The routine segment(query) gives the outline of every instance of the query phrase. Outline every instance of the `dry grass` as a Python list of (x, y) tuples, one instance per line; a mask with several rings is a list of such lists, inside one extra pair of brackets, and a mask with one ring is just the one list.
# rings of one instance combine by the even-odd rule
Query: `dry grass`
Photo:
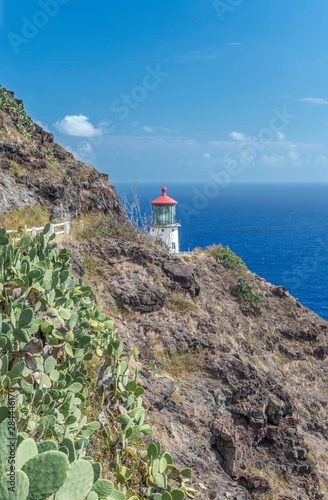
[(187, 298), (181, 293), (172, 293), (169, 298), (169, 306), (168, 308), (172, 311), (176, 311), (188, 313), (192, 312), (199, 311), (199, 307), (192, 301)]
[(262, 477), (268, 481), (271, 487), (271, 491), (262, 495), (261, 498), (264, 500), (279, 500), (282, 494), (288, 496), (294, 493), (292, 487), (286, 479), (282, 477), (278, 477), (274, 471), (268, 468), (260, 469), (255, 468), (247, 464), (246, 471), (252, 474)]
[(155, 359), (163, 365), (163, 372), (173, 375), (176, 379), (188, 378), (202, 371), (206, 354), (205, 352), (198, 352), (192, 349), (187, 350), (189, 351), (183, 352), (176, 351), (169, 356), (161, 352), (155, 351)]
[(32, 207), (30, 207), (19, 210), (11, 210), (3, 214), (0, 218), (0, 227), (3, 227), (9, 230), (24, 230), (25, 224), (28, 228), (35, 227), (43, 227), (49, 222), (53, 222), (53, 217), (47, 209), (40, 206), (40, 205), (36, 204)]

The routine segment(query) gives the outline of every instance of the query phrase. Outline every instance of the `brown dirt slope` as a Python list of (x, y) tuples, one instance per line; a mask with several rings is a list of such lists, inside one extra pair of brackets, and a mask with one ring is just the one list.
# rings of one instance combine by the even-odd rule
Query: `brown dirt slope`
[[(98, 302), (107, 308), (115, 318), (118, 329), (128, 348), (137, 346), (141, 353), (140, 381), (144, 384), (150, 405), (152, 420), (156, 428), (155, 438), (159, 438), (178, 460), (195, 471), (195, 484), (201, 481), (208, 489), (200, 494), (200, 498), (242, 500), (247, 498), (304, 500), (323, 498), (327, 491), (328, 479), (328, 422), (326, 411), (328, 400), (327, 387), (328, 379), (327, 356), (328, 350), (327, 323), (303, 306), (282, 287), (275, 287), (247, 270), (246, 278), (261, 296), (263, 307), (259, 310), (248, 304), (241, 304), (233, 292), (240, 278), (234, 270), (227, 269), (205, 252), (195, 252), (188, 263), (179, 257), (171, 258), (141, 242), (131, 242), (111, 236), (99, 242), (90, 240), (87, 244), (71, 239), (68, 243), (73, 249), (75, 272), (93, 284)], [(157, 372), (151, 370), (154, 361)]]

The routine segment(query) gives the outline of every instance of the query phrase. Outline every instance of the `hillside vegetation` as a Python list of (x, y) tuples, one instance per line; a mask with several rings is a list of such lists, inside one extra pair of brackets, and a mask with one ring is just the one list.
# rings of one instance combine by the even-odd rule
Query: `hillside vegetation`
[[(31, 335), (57, 350), (46, 338), (55, 327), (44, 322), (58, 320), (68, 328), (71, 318), (61, 318), (59, 309), (75, 308), (71, 302), (56, 305), (56, 288), (67, 296), (82, 287), (87, 303), (96, 303), (78, 314), (80, 322), (86, 314), (97, 315), (86, 319), (85, 334), (91, 341), (82, 348), (92, 352), (92, 359), (85, 359), (77, 381), (65, 378), (65, 386), (60, 390), (66, 392), (70, 383), (78, 383), (75, 405), (88, 420), (83, 424), (94, 433), (87, 438), (85, 458), (79, 444), (64, 466), (71, 470), (75, 457), (82, 462), (88, 457), (92, 468), (98, 471), (101, 463), (103, 480), (111, 481), (113, 494), (141, 498), (158, 494), (165, 500), (183, 494), (206, 500), (247, 500), (253, 498), (264, 500), (309, 500), (328, 498), (328, 375), (327, 360), (328, 350), (327, 323), (304, 307), (281, 286), (274, 286), (252, 273), (230, 249), (219, 246), (194, 251), (189, 257), (171, 257), (138, 232), (126, 219), (114, 189), (108, 183), (106, 177), (75, 159), (55, 144), (53, 156), (46, 152), (53, 139), (11, 111), (0, 95), (0, 115), (4, 118), (0, 133), (0, 211), (2, 225), (12, 224), (19, 229), (36, 217), (66, 217), (84, 219), (83, 227), (75, 226), (72, 234), (61, 238), (56, 259), (69, 266), (68, 289), (64, 283), (55, 286), (55, 317), (45, 318), (46, 311), (23, 295), (15, 298), (17, 284), (9, 289), (15, 308), (33, 310), (33, 317), (42, 322), (22, 339), (10, 338), (11, 342), (30, 342)], [(114, 374), (103, 369), (105, 342), (114, 343), (121, 339), (120, 360), (122, 387), (115, 386)], [(27, 440), (54, 442), (57, 448), (50, 451), (63, 454), (73, 448), (62, 443), (62, 436), (55, 434), (38, 434), (32, 429), (25, 429), (22, 444)], [(132, 412), (139, 407), (138, 398), (142, 397), (145, 420), (140, 426), (125, 405), (137, 396)], [(2, 379), (15, 381), (16, 388), (21, 393), (21, 380), (39, 390), (40, 379), (25, 379), (25, 367), (16, 377)], [(27, 401), (36, 420), (47, 417), (43, 414), (48, 397), (36, 401), (43, 409), (37, 414), (30, 391)], [(174, 469), (173, 481), (169, 486), (180, 492), (172, 494), (162, 488), (163, 483), (152, 483), (158, 473), (164, 483)], [(49, 393), (51, 410), (64, 415), (64, 420), (54, 423), (62, 429), (72, 415), (59, 412), (58, 403)], [(37, 240), (12, 252), (21, 259), (41, 242)], [(129, 434), (135, 426), (140, 428), (140, 434), (123, 443), (122, 425)], [(131, 392), (117, 403), (113, 390), (127, 391), (127, 384)], [(46, 370), (45, 394), (55, 389)], [(68, 346), (63, 362), (77, 363)], [(57, 340), (78, 349), (69, 335)], [(6, 340), (0, 355), (2, 359), (10, 350)], [(154, 434), (141, 433), (142, 425), (149, 425)], [(106, 354), (111, 364), (115, 363), (115, 350)], [(24, 346), (15, 344), (11, 352), (24, 352)], [(39, 277), (42, 294), (51, 294)], [(131, 379), (123, 381), (127, 361)], [(6, 314), (5, 322), (10, 331), (12, 318)], [(70, 183), (55, 162), (62, 165), (70, 179)], [(117, 332), (107, 322), (107, 318), (113, 318)], [(29, 324), (14, 329), (29, 330)], [(31, 453), (33, 444), (24, 444)], [(19, 165), (21, 176), (11, 160)], [(67, 439), (73, 439), (69, 427)], [(45, 359), (36, 352), (33, 357)]]
[[(2, 500), (17, 500), (54, 498), (58, 500), (73, 500), (96, 499), (119, 500), (145, 498), (156, 500), (181, 500), (196, 491), (185, 484), (192, 475), (189, 467), (179, 471), (169, 453), (161, 453), (160, 443), (147, 445), (138, 436), (152, 435), (153, 431), (145, 421), (147, 406), (142, 399), (144, 389), (138, 385), (138, 367), (130, 373), (130, 356), (123, 352), (121, 341), (116, 337), (112, 322), (90, 298), (92, 289), (70, 275), (70, 250), (64, 249), (57, 253), (56, 235), (48, 236), (50, 224), (35, 238), (26, 235), (15, 245), (4, 228), (0, 230), (0, 275), (1, 325), (0, 348), (0, 491)], [(103, 448), (107, 464), (106, 476), (113, 481), (102, 478), (102, 464), (86, 453), (92, 436)], [(102, 419), (96, 413), (94, 422), (86, 416), (96, 412), (87, 405), (91, 403), (102, 410)], [(10, 442), (15, 449), (15, 471), (10, 469)], [(139, 351), (134, 348), (133, 357), (137, 363)], [(139, 446), (132, 459), (132, 446)], [(126, 461), (133, 462), (133, 468), (126, 467)], [(12, 482), (12, 489), (8, 489), (8, 477)], [(99, 394), (89, 394), (88, 387)], [(96, 358), (101, 361), (98, 371)]]

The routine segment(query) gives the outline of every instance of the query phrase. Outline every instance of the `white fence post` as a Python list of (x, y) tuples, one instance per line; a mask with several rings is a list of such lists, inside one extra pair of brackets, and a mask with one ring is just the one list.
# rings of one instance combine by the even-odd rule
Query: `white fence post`
[[(50, 235), (56, 234), (60, 235), (61, 234), (70, 234), (71, 226), (71, 222), (69, 221), (64, 221), (66, 222), (55, 224), (50, 224)], [(37, 236), (37, 231), (40, 231), (44, 229), (44, 227), (33, 227), (30, 229), (25, 225), (24, 229), (25, 233), (26, 234), (30, 232), (33, 238)], [(64, 230), (58, 231), (58, 233), (56, 233), (56, 227), (61, 227), (59, 226), (64, 226)], [(8, 233), (17, 233), (17, 230), (7, 230)], [(83, 223), (84, 222), (80, 221), (80, 227), (84, 228), (83, 227)], [(14, 238), (14, 241), (18, 241), (22, 238)]]

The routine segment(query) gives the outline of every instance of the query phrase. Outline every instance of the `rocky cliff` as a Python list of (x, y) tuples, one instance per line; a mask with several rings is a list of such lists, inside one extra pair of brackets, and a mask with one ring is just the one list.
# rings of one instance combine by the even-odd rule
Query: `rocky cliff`
[[(327, 497), (328, 487), (328, 370), (326, 361), (328, 352), (328, 324), (304, 307), (282, 287), (273, 286), (244, 268), (242, 274), (262, 302), (261, 308), (237, 295), (241, 271), (219, 263), (215, 252), (196, 251), (189, 257), (171, 257), (127, 227), (120, 202), (113, 187), (108, 184), (107, 177), (75, 159), (54, 142), (52, 136), (30, 122), (5, 97), (0, 108), (0, 211), (41, 203), (59, 217), (97, 211), (92, 223), (59, 243), (71, 247), (73, 252), (74, 274), (93, 285), (96, 300), (111, 315), (127, 348), (137, 347), (140, 351), (140, 381), (145, 387), (155, 431), (155, 435), (182, 465), (194, 468), (193, 485), (199, 491), (198, 498), (208, 500), (259, 498), (269, 500), (307, 500)], [(116, 216), (115, 232), (111, 223)]]
[(69, 218), (94, 209), (121, 217), (123, 212), (119, 199), (114, 188), (109, 184), (107, 175), (99, 173), (96, 169), (79, 161), (55, 142), (52, 134), (46, 132), (26, 115), (21, 101), (14, 98), (14, 94), (0, 87), (0, 214), (6, 210), (13, 208), (24, 208), (39, 202), (48, 209), (56, 216), (62, 219)]
[(200, 498), (245, 500), (249, 498), (297, 500), (324, 498), (328, 482), (328, 421), (326, 411), (328, 400), (328, 370), (326, 361), (328, 350), (328, 324), (304, 307), (282, 287), (275, 287), (247, 270), (246, 277), (261, 298), (263, 305), (260, 309), (239, 301), (234, 292), (240, 278), (235, 270), (226, 268), (206, 252), (195, 252), (187, 263), (182, 257), (170, 258), (142, 243), (130, 242), (110, 236), (100, 242), (70, 242), (74, 254), (75, 272), (93, 284), (98, 301), (110, 310), (122, 337), (128, 346), (137, 346), (141, 353), (140, 379), (146, 389), (156, 429), (156, 435), (182, 464), (195, 470), (196, 482), (202, 482), (208, 489), (201, 492)]

